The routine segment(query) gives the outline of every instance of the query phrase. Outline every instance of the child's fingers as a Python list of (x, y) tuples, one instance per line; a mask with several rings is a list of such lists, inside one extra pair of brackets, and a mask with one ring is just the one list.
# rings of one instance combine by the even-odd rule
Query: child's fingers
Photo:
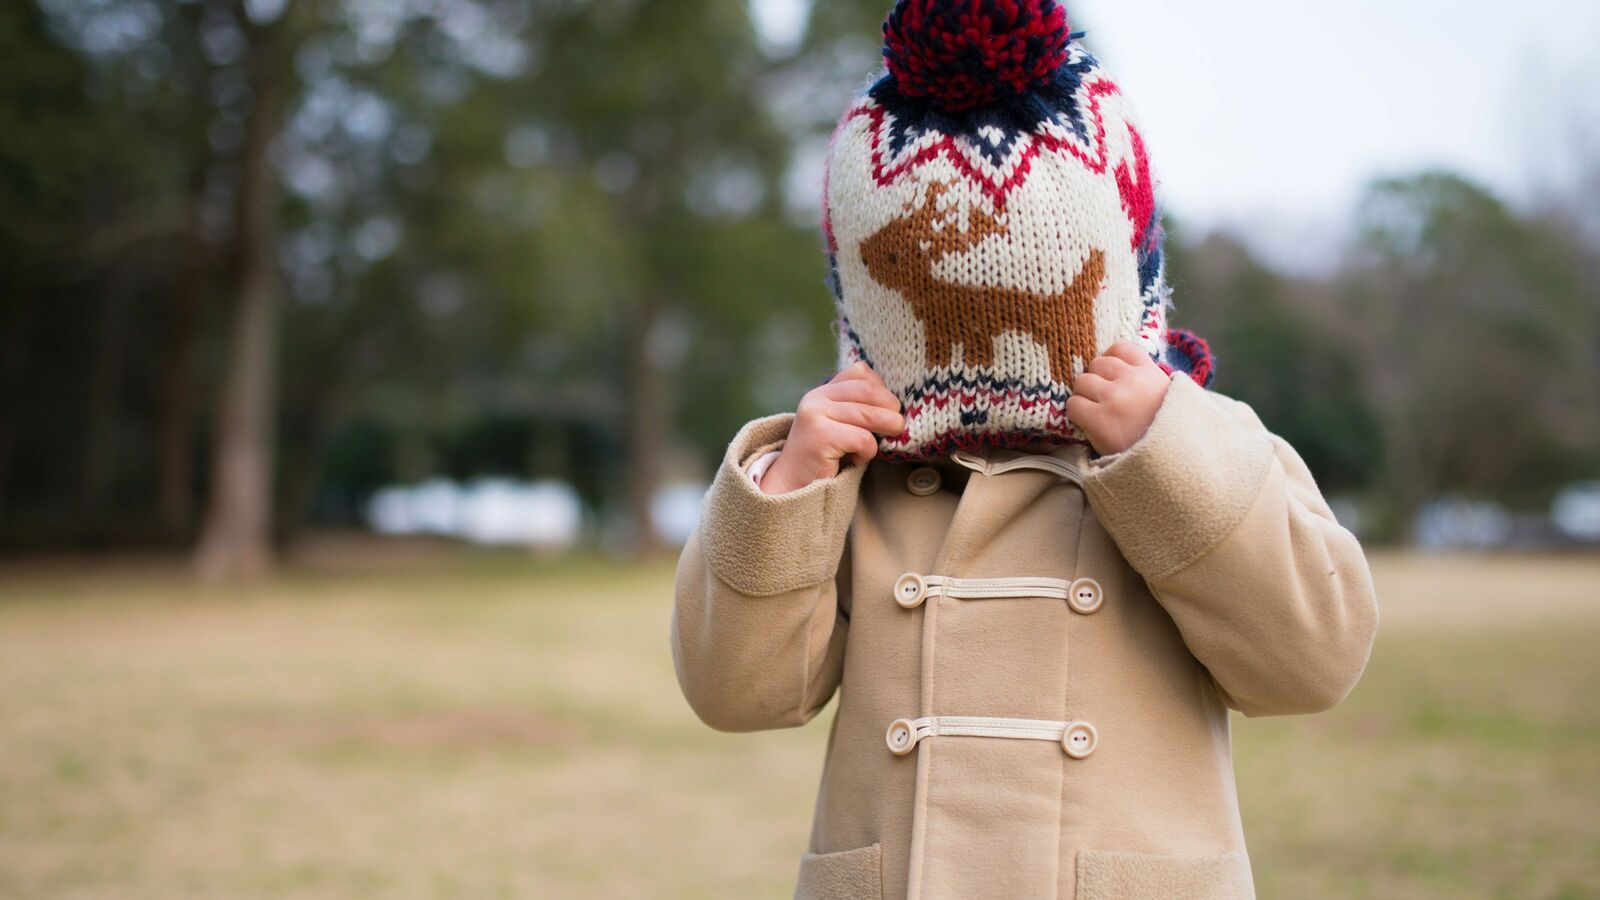
[(1124, 339), (1114, 343), (1106, 350), (1104, 355), (1119, 360), (1135, 367), (1144, 366), (1153, 366), (1154, 362), (1147, 352), (1136, 343)]
[(824, 436), (830, 445), (844, 452), (845, 456), (858, 464), (866, 463), (877, 455), (878, 443), (876, 436), (868, 430), (839, 422), (831, 422)]
[(835, 384), (843, 382), (856, 380), (875, 381), (882, 385), (881, 377), (864, 361), (858, 361), (837, 373), (828, 383)]
[(1086, 424), (1094, 420), (1098, 407), (1095, 402), (1079, 394), (1074, 394), (1067, 399), (1066, 410), (1069, 421), (1088, 431)]
[(879, 373), (864, 361), (855, 363), (838, 373), (829, 383), (836, 383), (852, 381), (863, 381), (877, 386), (888, 393), (888, 389)]
[(1097, 357), (1087, 365), (1085, 371), (1109, 380), (1114, 380), (1134, 368), (1129, 362), (1115, 355), (1104, 354)]
[(1073, 384), (1073, 393), (1072, 398), (1080, 398), (1086, 401), (1099, 402), (1105, 399), (1110, 388), (1110, 381), (1106, 378), (1093, 372), (1085, 372), (1077, 377)]
[(901, 404), (898, 397), (879, 382), (856, 379), (831, 383), (819, 389), (823, 396), (833, 401), (863, 403), (898, 412)]
[(904, 430), (904, 418), (896, 411), (868, 404), (830, 401), (823, 409), (826, 416), (836, 422), (853, 426), (875, 434), (898, 435)]

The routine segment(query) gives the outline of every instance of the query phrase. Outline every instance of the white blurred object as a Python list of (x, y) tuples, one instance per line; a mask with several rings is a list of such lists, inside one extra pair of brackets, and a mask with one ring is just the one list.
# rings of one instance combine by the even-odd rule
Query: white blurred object
[(480, 544), (564, 548), (578, 542), (583, 524), (583, 506), (574, 488), (560, 481), (520, 482), (507, 479), (483, 479), (464, 486), (437, 478), (411, 487), (399, 486), (385, 488), (375, 493), (368, 505), (367, 520), (378, 533), (393, 535), (436, 535), (454, 537)]
[(755, 29), (762, 50), (771, 56), (784, 57), (794, 52), (804, 37), (808, 22), (811, 4), (810, 0), (749, 0), (748, 8), (752, 24)]
[(687, 542), (698, 521), (702, 502), (709, 485), (693, 483), (677, 483), (664, 486), (655, 493), (651, 507), (651, 518), (658, 535), (663, 541), (675, 546), (681, 546)]
[(1355, 535), (1359, 537), (1364, 536), (1367, 523), (1362, 508), (1357, 498), (1349, 495), (1335, 495), (1327, 498), (1328, 504), (1338, 523)]
[(1581, 541), (1600, 541), (1600, 480), (1569, 484), (1558, 491), (1552, 503), (1551, 518), (1557, 528), (1564, 536)]
[(395, 486), (381, 489), (374, 494), (368, 504), (367, 517), (369, 523), (378, 533), (394, 535), (454, 534), (460, 490), (454, 483), (439, 479), (433, 479), (414, 486)]
[(1413, 537), (1417, 545), (1426, 549), (1438, 550), (1468, 548), (1481, 549), (1503, 546), (1511, 537), (1513, 529), (1512, 518), (1502, 506), (1491, 502), (1472, 500), (1460, 497), (1443, 497), (1426, 503), (1413, 521)]
[(576, 493), (570, 486), (557, 482), (522, 483), (501, 479), (475, 481), (466, 489), (458, 527), (458, 535), (474, 543), (499, 545), (518, 544), (546, 547), (566, 547), (576, 541), (582, 522), (582, 506)]

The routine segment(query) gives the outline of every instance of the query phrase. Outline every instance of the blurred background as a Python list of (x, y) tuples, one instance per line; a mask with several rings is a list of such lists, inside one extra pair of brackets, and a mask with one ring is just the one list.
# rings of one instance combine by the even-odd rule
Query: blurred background
[[(0, 21), (0, 897), (787, 896), (806, 834), (826, 728), (731, 738), (700, 727), (677, 695), (666, 646), (672, 562), (723, 447), (743, 421), (787, 408), (831, 370), (835, 348), (818, 225), (825, 144), (837, 116), (877, 64), (882, 0), (12, 0)], [(1245, 401), (1295, 446), (1373, 558), (1385, 620), (1369, 675), (1344, 707), (1318, 718), (1235, 722), (1241, 797), (1263, 897), (1600, 897), (1600, 472), (1600, 12), (1591, 1), (1220, 1), (1204, 5), (1078, 0), (1067, 11), (1139, 107), (1165, 196), (1176, 323), (1208, 336), (1220, 362), (1216, 388)]]

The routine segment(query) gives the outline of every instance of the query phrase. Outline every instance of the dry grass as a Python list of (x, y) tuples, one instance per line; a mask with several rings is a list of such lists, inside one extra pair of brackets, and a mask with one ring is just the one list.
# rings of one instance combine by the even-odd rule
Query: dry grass
[[(247, 593), (206, 592), (159, 566), (37, 570), (0, 576), (0, 897), (786, 897), (806, 832), (827, 726), (756, 736), (722, 736), (699, 726), (678, 697), (666, 648), (669, 569), (611, 570), (592, 564), (526, 565), (493, 559), (400, 566), (387, 576), (317, 569)], [(1367, 678), (1345, 706), (1323, 717), (1235, 722), (1241, 795), (1262, 897), (1600, 897), (1600, 559), (1437, 559), (1386, 557), (1376, 561), (1386, 622)]]

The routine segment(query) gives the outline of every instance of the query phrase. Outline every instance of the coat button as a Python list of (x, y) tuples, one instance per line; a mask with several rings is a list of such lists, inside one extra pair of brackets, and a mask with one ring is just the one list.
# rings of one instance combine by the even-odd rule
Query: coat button
[(912, 471), (907, 478), (907, 488), (909, 492), (917, 496), (929, 496), (939, 491), (941, 485), (942, 477), (937, 469), (930, 467), (921, 467)]
[(1062, 744), (1067, 755), (1075, 759), (1082, 759), (1087, 757), (1095, 750), (1098, 740), (1097, 731), (1090, 723), (1081, 720), (1068, 723), (1063, 733)]
[(926, 584), (922, 576), (914, 573), (907, 573), (898, 578), (893, 588), (894, 598), (898, 605), (906, 609), (913, 609), (921, 605), (926, 593)]
[(1079, 578), (1069, 586), (1068, 595), (1069, 606), (1077, 613), (1085, 615), (1092, 614), (1100, 609), (1104, 601), (1103, 591), (1098, 582), (1090, 578)]
[(913, 724), (910, 720), (902, 718), (891, 723), (886, 735), (887, 746), (896, 756), (903, 756), (908, 754), (916, 747), (913, 738)]

